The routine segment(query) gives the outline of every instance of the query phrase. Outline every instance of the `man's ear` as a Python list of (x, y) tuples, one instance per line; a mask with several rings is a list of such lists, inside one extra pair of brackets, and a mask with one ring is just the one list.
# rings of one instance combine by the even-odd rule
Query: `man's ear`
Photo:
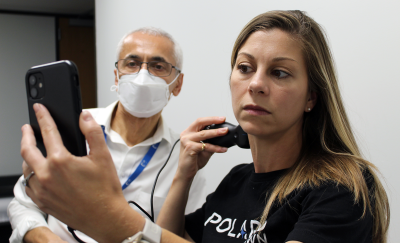
[(313, 109), (317, 102), (317, 97), (318, 99), (317, 93), (313, 91), (310, 91), (308, 97), (305, 109), (305, 112), (309, 112)]
[(118, 86), (118, 79), (117, 74), (118, 76), (117, 71), (117, 69), (114, 69), (115, 79), (115, 86)]
[(172, 93), (174, 96), (178, 96), (181, 91), (181, 90), (183, 83), (183, 79), (184, 75), (182, 72), (177, 79), (176, 81), (176, 85), (172, 91)]

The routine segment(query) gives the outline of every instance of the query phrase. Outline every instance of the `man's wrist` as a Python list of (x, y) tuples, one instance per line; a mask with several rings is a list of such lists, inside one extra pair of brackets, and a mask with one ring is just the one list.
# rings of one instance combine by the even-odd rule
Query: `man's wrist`
[(79, 228), (77, 229), (89, 236), (98, 242), (110, 243), (121, 242), (131, 236), (138, 232), (143, 230), (145, 223), (145, 219), (137, 212), (131, 208), (124, 198), (122, 199), (125, 201), (115, 199), (112, 203), (107, 203), (108, 207), (107, 211), (102, 215), (98, 217), (93, 219), (95, 223), (90, 226), (92, 227), (87, 227), (84, 229)]
[(126, 239), (121, 243), (127, 243), (142, 242), (142, 240), (145, 240), (145, 242), (154, 243), (160, 243), (161, 241), (161, 237), (162, 231), (161, 227), (157, 225), (148, 219), (146, 219), (146, 222), (142, 231), (137, 233), (134, 235)]
[(125, 202), (127, 207), (126, 206), (124, 210), (125, 212), (120, 214), (121, 216), (118, 221), (119, 222), (115, 222), (116, 229), (115, 230), (117, 234), (115, 234), (115, 237), (111, 236), (113, 238), (105, 242), (121, 242), (131, 236), (143, 230), (145, 224), (145, 220), (139, 213), (134, 210)]

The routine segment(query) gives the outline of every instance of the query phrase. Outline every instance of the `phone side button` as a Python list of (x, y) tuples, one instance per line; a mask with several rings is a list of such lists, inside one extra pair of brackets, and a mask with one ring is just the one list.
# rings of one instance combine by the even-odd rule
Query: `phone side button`
[(76, 111), (79, 115), (81, 112), (82, 107), (81, 98), (79, 91), (79, 88), (77, 94), (76, 99), (77, 101), (75, 105)]

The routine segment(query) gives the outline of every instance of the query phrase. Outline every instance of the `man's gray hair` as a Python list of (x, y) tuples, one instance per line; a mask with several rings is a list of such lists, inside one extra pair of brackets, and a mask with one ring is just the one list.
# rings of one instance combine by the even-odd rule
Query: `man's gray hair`
[(172, 42), (174, 49), (174, 58), (176, 63), (175, 65), (180, 69), (182, 69), (183, 61), (183, 55), (181, 47), (179, 45), (173, 38), (170, 34), (163, 30), (158, 28), (152, 27), (143, 27), (132, 31), (123, 36), (119, 43), (117, 47), (117, 61), (118, 61), (120, 53), (121, 52), (124, 40), (130, 35), (138, 32), (151, 35), (158, 36), (162, 36), (167, 38)]

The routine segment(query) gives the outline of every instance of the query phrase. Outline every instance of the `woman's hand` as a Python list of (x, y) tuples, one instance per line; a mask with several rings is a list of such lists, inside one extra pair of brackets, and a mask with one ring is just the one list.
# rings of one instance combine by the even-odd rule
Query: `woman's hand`
[(190, 180), (196, 175), (197, 171), (204, 167), (207, 163), (213, 153), (223, 153), (227, 151), (227, 148), (218, 146), (212, 144), (206, 143), (205, 148), (201, 141), (220, 136), (226, 135), (228, 131), (228, 128), (224, 128), (207, 130), (202, 130), (207, 126), (213, 124), (219, 124), (225, 122), (225, 117), (206, 117), (204, 118), (199, 118), (193, 123), (185, 130), (181, 133), (180, 140), (181, 146), (180, 153), (178, 170), (177, 174), (186, 178)]
[(227, 134), (228, 128), (206, 130), (202, 130), (207, 126), (213, 124), (219, 124), (225, 121), (225, 117), (208, 117), (204, 118), (200, 118), (190, 125), (186, 130), (181, 133), (180, 141), (181, 145), (178, 169), (176, 173), (170, 189), (157, 220), (157, 224), (166, 229), (180, 236), (192, 241), (185, 231), (185, 223), (184, 213), (189, 194), (191, 183), (198, 170), (204, 167), (213, 153), (222, 153), (227, 151), (227, 148), (214, 145), (207, 143), (204, 145), (200, 141), (220, 136)]

